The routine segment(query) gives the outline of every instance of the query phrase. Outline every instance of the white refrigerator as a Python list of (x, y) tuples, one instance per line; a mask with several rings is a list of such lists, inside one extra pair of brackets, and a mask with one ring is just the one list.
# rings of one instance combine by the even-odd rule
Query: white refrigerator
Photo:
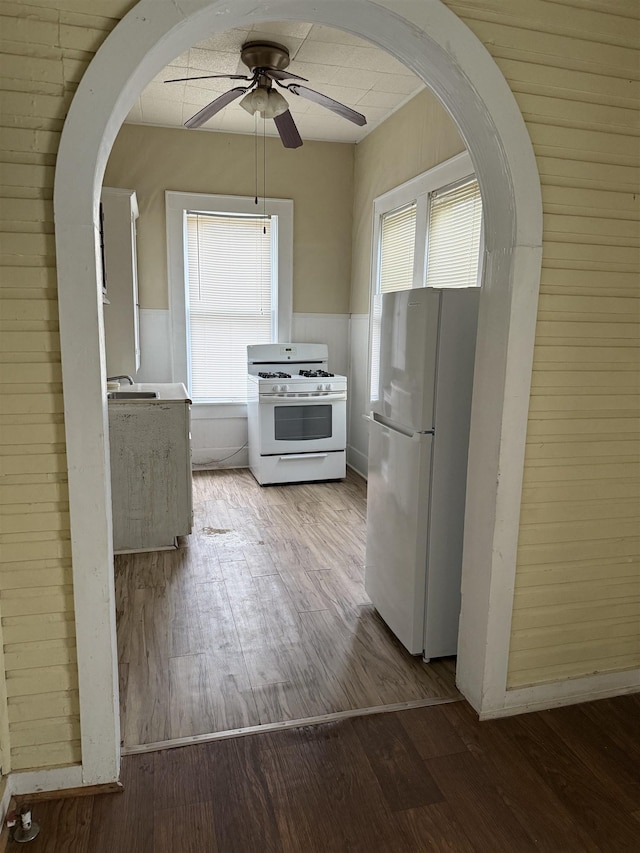
[(458, 629), (469, 428), (480, 288), (442, 290), (422, 288), (381, 295), (374, 306), (371, 342), (371, 371), (365, 586), (370, 599), (387, 625), (412, 654), (422, 654), (425, 660), (456, 654)]

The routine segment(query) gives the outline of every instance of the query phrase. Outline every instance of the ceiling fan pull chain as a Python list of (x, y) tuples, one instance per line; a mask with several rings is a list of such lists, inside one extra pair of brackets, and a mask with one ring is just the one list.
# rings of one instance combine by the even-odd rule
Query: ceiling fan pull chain
[(254, 115), (254, 142), (255, 164), (255, 205), (258, 206), (258, 116), (256, 112)]

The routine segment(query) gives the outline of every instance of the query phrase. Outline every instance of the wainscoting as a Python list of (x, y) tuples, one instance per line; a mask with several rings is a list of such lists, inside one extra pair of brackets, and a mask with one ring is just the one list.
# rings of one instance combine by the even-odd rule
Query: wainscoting
[[(195, 405), (192, 409), (192, 459), (194, 467), (207, 469), (247, 467), (248, 463), (246, 408), (245, 404), (218, 404), (214, 405)], [(294, 313), (292, 317), (292, 341), (327, 344), (329, 349), (329, 371), (349, 376), (352, 353), (350, 347), (350, 314), (310, 314)], [(141, 367), (136, 376), (136, 382), (164, 382), (181, 381), (172, 373), (170, 338), (170, 312), (166, 310), (140, 309)], [(366, 473), (366, 465), (358, 458), (352, 463), (359, 472)], [(357, 363), (359, 374), (363, 363), (359, 354)], [(366, 374), (366, 342), (364, 368)]]
[(368, 410), (369, 397), (368, 376), (369, 314), (353, 314), (350, 321), (349, 360), (348, 441), (347, 462), (366, 479), (368, 468), (368, 432), (367, 423), (364, 417)]

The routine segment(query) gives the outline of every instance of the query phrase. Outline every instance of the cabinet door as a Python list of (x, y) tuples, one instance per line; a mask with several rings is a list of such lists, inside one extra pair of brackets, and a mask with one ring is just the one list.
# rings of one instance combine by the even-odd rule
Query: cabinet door
[(189, 406), (185, 404), (139, 404), (109, 404), (109, 414), (114, 550), (121, 552), (169, 547), (174, 545), (176, 536), (190, 533), (192, 512), (190, 450), (188, 439)]

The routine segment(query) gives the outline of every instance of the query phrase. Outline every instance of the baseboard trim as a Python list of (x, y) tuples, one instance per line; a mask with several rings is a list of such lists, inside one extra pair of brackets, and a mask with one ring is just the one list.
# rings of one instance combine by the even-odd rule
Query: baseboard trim
[(5, 853), (10, 831), (6, 825), (6, 816), (9, 811), (18, 808), (24, 804), (54, 799), (85, 796), (124, 791), (123, 785), (118, 781), (94, 785), (82, 785), (82, 767), (78, 765), (68, 767), (47, 769), (35, 771), (11, 771), (3, 780), (4, 786), (0, 795), (0, 818), (1, 822), (0, 841), (0, 853)]
[(426, 707), (463, 701), (463, 697), (433, 698), (396, 703), (391, 705), (375, 706), (359, 709), (353, 709), (305, 718), (264, 724), (212, 733), (179, 738), (122, 748), (123, 756), (157, 751), (251, 735), (307, 726), (313, 726), (361, 716), (393, 712), (415, 708)]
[(4, 816), (7, 812), (12, 795), (12, 790), (10, 784), (10, 776), (3, 776), (0, 785), (0, 814), (4, 823)]
[(479, 714), (480, 721), (506, 717), (526, 713), (619, 696), (640, 693), (640, 669), (611, 673), (606, 673), (575, 679), (509, 690), (505, 693), (504, 704), (500, 707), (487, 709)]
[(0, 840), (0, 853), (5, 853), (9, 835), (9, 828), (6, 823), (6, 817), (9, 812), (13, 810), (15, 803), (12, 793), (9, 776), (2, 777), (2, 789), (0, 797), (0, 819), (1, 823)]
[(58, 791), (66, 789), (83, 787), (83, 769), (81, 765), (72, 765), (70, 766), (28, 771), (12, 771), (9, 775), (9, 783), (13, 794), (16, 798), (24, 794), (32, 795), (43, 791)]
[(93, 785), (79, 786), (59, 790), (41, 791), (27, 794), (15, 795), (15, 800), (17, 804), (37, 802), (66, 798), (73, 798), (87, 796), (91, 796), (108, 793), (123, 793), (124, 787), (120, 781)]
[(351, 468), (364, 479), (367, 480), (368, 464), (368, 457), (363, 453), (350, 445), (347, 448), (347, 465)]
[(7, 811), (2, 812), (2, 822), (3, 820), (2, 830), (0, 833), (0, 853), (6, 853), (7, 844), (9, 839), (9, 835), (10, 829), (5, 822), (5, 818)]
[(218, 470), (224, 468), (247, 468), (249, 463), (248, 452), (246, 447), (240, 448), (233, 447), (229, 448), (192, 448), (192, 467), (194, 471), (201, 470)]
[(364, 481), (366, 485), (366, 478), (364, 474), (348, 462), (347, 463), (347, 469), (351, 470), (354, 474), (364, 480)]

